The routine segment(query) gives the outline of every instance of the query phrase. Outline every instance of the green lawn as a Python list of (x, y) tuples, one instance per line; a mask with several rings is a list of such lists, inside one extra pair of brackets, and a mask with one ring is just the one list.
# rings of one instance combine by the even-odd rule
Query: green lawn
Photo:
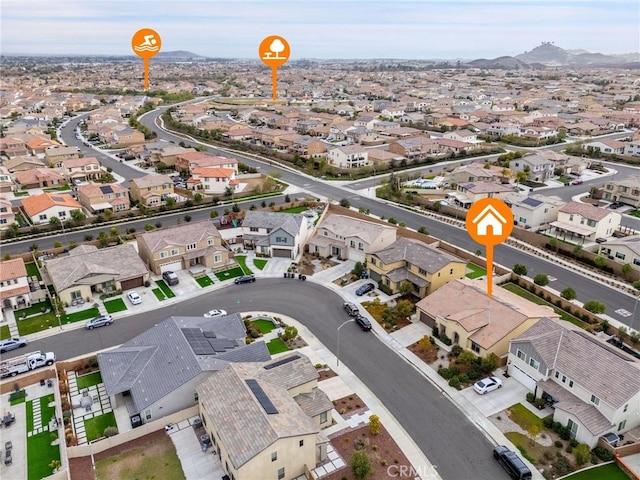
[(486, 270), (471, 263), (468, 263), (466, 268), (473, 271), (469, 273), (465, 276), (471, 279), (475, 279), (486, 275)]
[(167, 298), (164, 294), (160, 288), (153, 288), (152, 291), (158, 300), (162, 301), (166, 299)]
[(77, 377), (77, 384), (78, 390), (82, 390), (92, 386), (100, 384), (103, 380), (102, 381), (101, 373), (99, 371)]
[(552, 453), (555, 457), (555, 451), (553, 446), (549, 447), (542, 446), (536, 442), (532, 446), (530, 439), (527, 435), (517, 432), (508, 432), (504, 434), (517, 448), (522, 456), (528, 459), (533, 465), (537, 464), (539, 460), (544, 459), (544, 453), (548, 451)]
[(284, 213), (301, 213), (306, 211), (310, 209), (308, 207), (300, 206), (301, 207), (296, 207), (285, 209), (280, 212)]
[(42, 312), (42, 308), (48, 309), (52, 309), (52, 305), (47, 298), (45, 301), (33, 304), (29, 307), (23, 309), (15, 310), (14, 313), (16, 319), (25, 314), (28, 316), (37, 314)]
[(532, 425), (536, 425), (541, 433), (545, 428), (544, 424), (542, 419), (537, 416), (523, 405), (519, 403), (509, 407), (510, 415), (509, 413), (509, 418), (522, 427), (527, 432)]
[(621, 470), (615, 462), (599, 466), (575, 473), (566, 477), (566, 480), (600, 480), (604, 479), (609, 480), (628, 480), (629, 477)]
[(52, 187), (44, 188), (43, 191), (48, 192), (62, 191), (66, 191), (71, 190), (71, 187), (68, 185), (64, 185), (62, 186), (56, 187)]
[(216, 277), (221, 281), (223, 281), (232, 278), (239, 277), (243, 275), (244, 275), (242, 268), (238, 266), (238, 267), (231, 268), (231, 269), (215, 273)]
[[(58, 320), (54, 312), (51, 312), (24, 319), (17, 318), (16, 322), (18, 327), (19, 334), (23, 336), (51, 328), (58, 327)], [(60, 318), (60, 324), (63, 325), (89, 319), (99, 315), (99, 311), (96, 307), (92, 307), (69, 315), (62, 315)]]
[(127, 307), (125, 303), (122, 298), (118, 298), (110, 300), (104, 302), (104, 306), (109, 314), (127, 310)]
[(507, 284), (501, 286), (509, 291), (529, 300), (536, 304), (550, 306), (554, 309), (555, 312), (559, 314), (561, 319), (569, 322), (581, 328), (585, 328), (587, 324), (574, 316), (555, 306), (534, 294), (512, 283), (507, 283)]
[(55, 407), (49, 407), (49, 403), (54, 401), (54, 394), (50, 394), (39, 399), (41, 408), (41, 421), (43, 426), (47, 426), (55, 414)]
[(213, 280), (207, 275), (203, 276), (195, 279), (198, 284), (203, 288), (204, 288), (214, 284)]
[(244, 255), (236, 255), (235, 258), (239, 265), (242, 270), (243, 270), (244, 274), (251, 274), (254, 272), (247, 266), (246, 259), (247, 257)]
[(634, 210), (627, 212), (627, 213), (633, 216), (640, 218), (640, 210)]
[(162, 280), (157, 280), (159, 281), (155, 281), (156, 285), (161, 289), (163, 293), (167, 298), (171, 298), (175, 297), (175, 294), (166, 283)]
[(103, 437), (103, 433), (106, 428), (112, 426), (117, 427), (114, 412), (110, 412), (105, 414), (85, 420), (84, 423), (87, 436), (87, 440), (90, 441)]
[(274, 355), (279, 353), (288, 351), (289, 349), (283, 340), (279, 338), (274, 338), (273, 340), (269, 341), (266, 345), (270, 354)]
[[(54, 460), (60, 460), (60, 449), (59, 445), (51, 446), (51, 434), (48, 430), (39, 434), (27, 437), (27, 466), (28, 480), (40, 480), (51, 475), (53, 471), (49, 464)], [(60, 440), (64, 443), (64, 438)]]
[(9, 326), (7, 325), (2, 325), (0, 328), (0, 340), (4, 340), (10, 338), (11, 335), (10, 334)]
[(75, 312), (61, 317), (62, 323), (72, 323), (93, 318), (100, 315), (99, 311), (97, 307), (92, 307), (87, 309)]
[(267, 265), (268, 261), (267, 259), (255, 258), (253, 261), (255, 267), (262, 271), (265, 267)]
[(262, 334), (266, 334), (270, 332), (274, 329), (275, 329), (275, 325), (271, 321), (262, 319), (257, 319), (259, 320), (253, 320), (252, 322)]
[(27, 273), (28, 277), (37, 276), (39, 280), (41, 280), (41, 276), (35, 263), (31, 262), (32, 263), (26, 263), (25, 266)]
[(33, 401), (29, 401), (25, 403), (26, 415), (26, 420), (27, 432), (33, 431)]

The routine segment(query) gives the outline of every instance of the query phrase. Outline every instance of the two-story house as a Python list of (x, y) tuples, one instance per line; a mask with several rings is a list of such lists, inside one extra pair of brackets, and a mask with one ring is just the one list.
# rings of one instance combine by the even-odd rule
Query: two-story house
[(167, 175), (160, 175), (150, 174), (139, 178), (131, 179), (129, 183), (129, 191), (131, 199), (145, 206), (150, 207), (158, 206), (164, 203), (169, 195), (174, 194), (174, 185), (172, 179)]
[(503, 198), (504, 202), (509, 206), (513, 214), (515, 226), (536, 231), (550, 224), (558, 219), (559, 211), (567, 203), (556, 197), (548, 197), (540, 194), (524, 195), (519, 193), (513, 192)]
[(56, 217), (63, 222), (72, 218), (72, 212), (76, 210), (82, 211), (82, 205), (70, 195), (66, 194), (52, 193), (45, 193), (38, 195), (34, 195), (26, 197), (21, 200), (22, 209), (34, 225), (49, 224), (51, 217)]
[(26, 144), (24, 140), (18, 137), (5, 137), (0, 139), (0, 155), (3, 155), (12, 158), (16, 156), (22, 156), (28, 154), (28, 150)]
[(466, 262), (422, 241), (401, 237), (387, 247), (372, 253), (367, 253), (366, 262), (369, 278), (389, 288), (393, 294), (400, 292), (402, 284), (408, 282), (412, 287), (412, 293), (417, 297), (421, 298), (435, 291), (451, 280), (464, 277), (466, 273)]
[(228, 169), (232, 169), (237, 175), (238, 171), (238, 160), (234, 158), (222, 156), (216, 156), (203, 152), (189, 152), (187, 153), (179, 154), (176, 161), (175, 170), (182, 171), (192, 172), (194, 168), (203, 167), (211, 167)]
[(257, 254), (273, 257), (279, 257), (295, 259), (302, 252), (309, 233), (309, 222), (305, 215), (262, 211), (255, 210), (247, 212), (242, 224), (242, 235), (245, 248), (254, 249)]
[(631, 265), (634, 269), (640, 270), (640, 236), (636, 235), (632, 235), (621, 238), (611, 238), (606, 243), (601, 245), (599, 250), (599, 254), (607, 257), (619, 263)]
[(448, 185), (456, 185), (479, 182), (508, 183), (508, 180), (510, 172), (506, 169), (491, 165), (487, 163), (469, 163), (471, 164), (457, 166), (451, 172), (446, 175)]
[(0, 261), (0, 299), (2, 309), (12, 309), (25, 308), (31, 306), (30, 293), (30, 289), (25, 264), (23, 258), (16, 258), (10, 260)]
[(144, 143), (145, 139), (144, 134), (138, 130), (130, 127), (126, 127), (126, 128), (116, 131), (113, 134), (111, 143), (113, 147), (117, 147), (120, 148), (132, 145)]
[(630, 176), (620, 179), (613, 179), (606, 182), (603, 191), (603, 199), (614, 202), (620, 202), (635, 207), (636, 209), (640, 208), (640, 175)]
[(6, 229), (15, 222), (15, 214), (12, 208), (12, 205), (10, 200), (4, 196), (0, 196), (0, 231)]
[(168, 228), (164, 228), (143, 233), (137, 236), (139, 254), (151, 271), (158, 275), (166, 271), (173, 271), (190, 268), (197, 265), (207, 268), (215, 268), (224, 266), (229, 262), (230, 252), (222, 243), (222, 238), (219, 232), (211, 222), (206, 220), (200, 222), (188, 223)]
[(635, 140), (637, 141), (631, 141), (626, 144), (624, 148), (624, 153), (625, 155), (636, 156), (640, 156), (640, 140)]
[(130, 210), (130, 202), (128, 189), (119, 184), (103, 184), (91, 183), (86, 185), (81, 185), (76, 188), (78, 200), (87, 211), (97, 214), (103, 213), (107, 210), (114, 212), (118, 212)]
[(503, 359), (507, 354), (509, 342), (544, 317), (558, 317), (551, 307), (538, 305), (501, 287), (493, 288), (492, 297), (487, 296), (486, 282), (461, 278), (448, 283), (416, 304), (418, 318), (432, 328), (436, 329), (440, 335), (446, 335), (454, 343), (483, 357), (493, 354)]
[(556, 235), (561, 234), (563, 239), (570, 242), (575, 240), (583, 243), (586, 241), (594, 241), (598, 238), (607, 238), (612, 236), (615, 231), (619, 228), (622, 216), (616, 212), (581, 202), (569, 202), (558, 210), (558, 220), (549, 224), (555, 229)]
[(419, 135), (411, 138), (397, 140), (389, 144), (388, 151), (394, 154), (399, 155), (409, 161), (411, 161), (423, 159), (430, 155), (435, 155), (440, 153), (440, 146), (427, 136), (425, 135)]
[(61, 171), (69, 183), (72, 183), (77, 180), (80, 181), (87, 181), (96, 179), (102, 176), (106, 173), (106, 169), (102, 166), (96, 157), (85, 157), (81, 158), (63, 160), (61, 163)]
[(486, 182), (470, 182), (472, 183), (458, 184), (456, 192), (447, 194), (448, 198), (452, 198), (455, 204), (464, 208), (468, 208), (476, 201), (483, 198), (494, 198), (503, 199), (509, 194), (514, 192), (511, 186), (498, 183)]
[(50, 167), (61, 168), (63, 160), (77, 159), (80, 158), (80, 153), (75, 147), (67, 146), (53, 146), (45, 149), (44, 157)]
[(337, 147), (329, 150), (327, 156), (329, 163), (339, 168), (349, 169), (352, 168), (359, 168), (368, 164), (368, 152), (363, 146), (359, 145), (347, 145), (349, 146)]
[(232, 192), (239, 182), (235, 179), (235, 170), (230, 168), (210, 167), (197, 167), (192, 170), (192, 175), (186, 182), (188, 189), (201, 191), (206, 194), (213, 195), (223, 195), (230, 188)]
[(609, 432), (623, 433), (640, 425), (639, 407), (640, 403), (640, 364), (636, 359), (589, 333), (566, 322), (544, 318), (510, 342), (507, 364), (509, 374), (534, 393), (536, 397), (545, 399), (553, 404), (554, 411), (553, 419), (569, 429), (571, 437), (594, 448), (600, 436)]
[[(321, 429), (331, 424), (331, 412), (333, 405), (327, 396), (317, 385), (318, 374), (308, 358), (299, 354), (291, 354), (273, 361), (261, 363), (232, 363), (214, 372), (196, 387), (201, 418), (227, 476), (236, 480), (252, 480), (258, 478), (294, 479), (303, 476), (326, 458), (328, 439)], [(233, 405), (243, 415), (229, 415), (229, 405)]]
[(385, 248), (396, 241), (396, 228), (390, 225), (381, 224), (343, 215), (332, 214), (325, 217), (321, 223), (317, 226), (316, 233), (308, 242), (309, 252), (324, 257), (332, 256), (342, 259), (364, 262), (366, 254), (374, 252)]
[(539, 183), (543, 183), (554, 175), (555, 163), (551, 160), (540, 155), (534, 154), (529, 154), (509, 162), (509, 169), (515, 172), (526, 172), (528, 175), (528, 179)]

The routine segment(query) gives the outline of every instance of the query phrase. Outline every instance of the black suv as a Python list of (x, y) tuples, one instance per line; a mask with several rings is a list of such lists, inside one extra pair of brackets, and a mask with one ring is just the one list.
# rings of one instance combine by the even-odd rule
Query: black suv
[(234, 283), (236, 284), (251, 283), (256, 281), (254, 280), (256, 280), (254, 275), (244, 275), (234, 279)]
[(372, 329), (372, 325), (369, 320), (365, 317), (363, 316), (358, 314), (358, 315), (354, 317), (356, 322), (360, 327), (363, 331), (369, 331)]
[(494, 458), (498, 461), (514, 480), (532, 480), (532, 474), (530, 470), (519, 456), (505, 446), (495, 446), (493, 453)]

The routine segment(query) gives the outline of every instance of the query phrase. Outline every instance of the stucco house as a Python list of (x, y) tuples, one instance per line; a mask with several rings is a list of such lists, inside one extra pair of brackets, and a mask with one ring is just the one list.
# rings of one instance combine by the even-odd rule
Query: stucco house
[(206, 194), (213, 195), (221, 195), (225, 193), (229, 187), (232, 191), (239, 184), (235, 177), (235, 170), (231, 168), (209, 167), (197, 167), (192, 169), (192, 176), (186, 181), (187, 189), (201, 191)]
[(130, 210), (129, 190), (118, 183), (108, 184), (91, 183), (76, 187), (78, 201), (90, 212), (97, 214), (110, 210), (113, 212), (117, 212)]
[(374, 252), (385, 248), (396, 241), (396, 228), (392, 226), (381, 224), (343, 215), (332, 214), (325, 217), (323, 221), (317, 226), (316, 233), (308, 242), (308, 248), (310, 253), (325, 257), (333, 256), (342, 259), (364, 262), (366, 254)]
[(547, 226), (558, 219), (559, 210), (567, 204), (557, 197), (550, 197), (539, 194), (525, 195), (513, 192), (504, 197), (504, 201), (510, 208), (513, 214), (515, 226), (536, 231), (542, 228), (548, 228)]
[(505, 196), (513, 192), (513, 188), (508, 185), (503, 185), (499, 183), (485, 182), (471, 182), (473, 183), (459, 184), (457, 187), (457, 191), (447, 194), (447, 197), (453, 199), (454, 203), (464, 208), (469, 208), (474, 203), (480, 199), (485, 198), (493, 198), (504, 199)]
[(614, 202), (620, 202), (632, 206), (636, 208), (640, 208), (640, 175), (634, 175), (617, 180), (613, 179), (606, 181), (603, 192), (603, 199)]
[(20, 187), (22, 189), (44, 188), (55, 187), (60, 187), (66, 184), (65, 177), (55, 170), (50, 168), (43, 167), (41, 168), (34, 168), (18, 171), (13, 174), (16, 182)]
[(85, 181), (96, 179), (106, 174), (106, 170), (100, 163), (96, 157), (82, 157), (84, 158), (70, 159), (66, 159), (61, 162), (61, 172), (70, 183), (76, 180)]
[(508, 373), (530, 390), (539, 398), (544, 398), (553, 403), (554, 412), (553, 419), (568, 428), (572, 438), (593, 448), (601, 435), (610, 432), (623, 433), (640, 425), (638, 410), (640, 403), (640, 364), (636, 359), (593, 335), (566, 322), (544, 318), (510, 341), (507, 364)]
[(401, 237), (384, 249), (366, 254), (366, 264), (369, 276), (373, 280), (389, 288), (393, 294), (400, 292), (402, 283), (408, 282), (412, 287), (414, 295), (421, 298), (432, 293), (451, 280), (464, 277), (466, 273), (466, 262), (433, 246), (417, 240)]
[(72, 218), (72, 212), (76, 210), (82, 211), (82, 205), (70, 195), (66, 194), (48, 193), (43, 193), (39, 195), (34, 195), (26, 197), (21, 200), (22, 207), (27, 216), (29, 217), (34, 225), (48, 224), (51, 218), (55, 216), (62, 221)]
[(640, 270), (640, 236), (636, 235), (633, 235), (622, 238), (612, 238), (600, 246), (599, 253), (617, 262), (624, 264), (629, 264), (635, 269)]
[(459, 278), (451, 281), (420, 301), (416, 305), (418, 319), (433, 328), (437, 328), (440, 335), (446, 335), (452, 342), (482, 357), (494, 354), (500, 358), (506, 357), (509, 347), (509, 341), (519, 335), (544, 317), (558, 317), (551, 307), (538, 305), (500, 287), (494, 288), (491, 298), (487, 295), (486, 282), (464, 278)]
[(270, 360), (270, 355), (263, 341), (257, 341), (247, 345), (245, 341), (246, 329), (239, 313), (213, 319), (204, 317), (169, 317), (116, 348), (98, 353), (97, 357), (106, 392), (115, 408), (125, 405), (130, 417), (140, 415), (143, 422), (155, 420), (197, 404), (200, 399), (195, 387), (214, 371), (222, 369), (233, 362), (264, 362)]
[(221, 267), (229, 263), (230, 251), (222, 245), (222, 238), (216, 227), (209, 221), (205, 220), (200, 222), (188, 223), (168, 228), (159, 229), (139, 234), (137, 240), (139, 255), (151, 271), (158, 275), (165, 271), (173, 271), (190, 268), (196, 265), (209, 268)]
[(25, 264), (22, 258), (17, 258), (0, 262), (0, 299), (2, 309), (12, 309), (25, 308), (31, 306), (30, 293), (30, 289)]
[(621, 221), (621, 214), (585, 203), (572, 201), (568, 203), (558, 211), (558, 220), (551, 223), (551, 226), (554, 227), (556, 236), (561, 235), (564, 241), (578, 241), (583, 244), (586, 241), (595, 241), (596, 238), (609, 238), (619, 228)]
[[(298, 354), (291, 354), (262, 364), (234, 363), (214, 372), (196, 387), (202, 420), (228, 476), (237, 480), (264, 478), (294, 479), (312, 469), (327, 456), (326, 450), (328, 439), (321, 429), (332, 424), (331, 412), (333, 405), (325, 393), (317, 387), (318, 372), (306, 356)], [(243, 415), (229, 415), (229, 408), (239, 412)]]
[(15, 213), (12, 206), (11, 202), (7, 197), (0, 196), (0, 230), (4, 230), (9, 228), (9, 226), (15, 223)]
[(254, 249), (256, 253), (272, 257), (281, 257), (294, 259), (301, 253), (309, 233), (309, 223), (305, 215), (276, 212), (269, 212), (256, 210), (247, 212), (242, 224), (242, 235), (245, 248)]
[(129, 244), (123, 244), (101, 249), (94, 246), (82, 245), (71, 250), (68, 255), (63, 255), (44, 261), (44, 266), (59, 297), (62, 302), (71, 305), (74, 301), (83, 300), (89, 301), (94, 293), (111, 292), (119, 290), (123, 291), (143, 286), (148, 279), (148, 271), (145, 265), (138, 255), (133, 245)]
[(337, 147), (329, 150), (327, 156), (329, 163), (339, 168), (349, 169), (350, 168), (359, 168), (368, 164), (368, 152), (362, 145), (349, 145), (342, 147)]
[(152, 174), (137, 178), (131, 179), (129, 183), (129, 190), (131, 199), (138, 202), (143, 205), (150, 207), (158, 206), (164, 203), (169, 195), (174, 194), (174, 185), (172, 179), (167, 175), (153, 175)]
[(509, 161), (509, 169), (515, 172), (528, 172), (528, 179), (536, 182), (543, 183), (554, 175), (555, 163), (548, 158), (535, 154), (529, 154), (519, 158)]

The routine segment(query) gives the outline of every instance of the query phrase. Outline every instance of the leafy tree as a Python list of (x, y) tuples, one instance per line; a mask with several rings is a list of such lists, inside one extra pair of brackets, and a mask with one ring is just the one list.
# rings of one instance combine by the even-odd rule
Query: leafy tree
[(534, 283), (541, 286), (545, 286), (549, 284), (549, 280), (547, 275), (542, 273), (538, 273), (534, 278)]
[(373, 473), (373, 469), (370, 458), (366, 452), (362, 450), (357, 450), (359, 451), (355, 451), (351, 458), (351, 469), (354, 476), (356, 480), (364, 480)]
[(622, 325), (618, 328), (617, 333), (617, 335), (621, 342), (624, 342), (625, 338), (627, 337), (628, 331), (627, 327), (623, 325)]
[(296, 338), (298, 335), (298, 331), (296, 327), (292, 326), (287, 326), (284, 330), (282, 337), (283, 340), (286, 341)]
[(429, 235), (429, 232), (425, 226), (420, 226), (417, 231), (422, 234), (427, 235)]
[(56, 216), (52, 216), (49, 220), (50, 225), (57, 227), (61, 226), (61, 220)]
[(173, 197), (167, 197), (165, 201), (168, 208), (175, 206), (176, 202), (175, 198)]
[(582, 256), (582, 246), (580, 245), (576, 245), (573, 249), (572, 254), (577, 258), (581, 258)]
[(533, 446), (540, 432), (540, 430), (539, 426), (534, 423), (534, 424), (531, 425), (527, 431), (530, 437), (530, 444)]
[(202, 202), (203, 198), (203, 195), (200, 193), (196, 193), (193, 198), (195, 203), (199, 203)]
[(573, 452), (576, 462), (578, 466), (582, 465), (590, 461), (591, 457), (591, 452), (589, 446), (586, 444), (582, 443), (575, 447)]
[(343, 197), (340, 201), (340, 206), (344, 207), (345, 208), (350, 208), (351, 205), (348, 199), (344, 198)]
[(633, 347), (635, 348), (638, 343), (640, 343), (640, 333), (633, 330), (629, 337)]
[(391, 217), (388, 220), (388, 222), (394, 225), (396, 225), (398, 222), (395, 218)]
[(605, 312), (606, 308), (605, 304), (597, 300), (590, 300), (583, 305), (584, 309), (595, 314), (601, 314)]
[(598, 255), (593, 260), (593, 262), (596, 266), (601, 267), (605, 267), (607, 264), (608, 263), (606, 258), (602, 256)]
[(376, 415), (374, 414), (369, 416), (369, 425), (370, 433), (373, 435), (378, 435), (380, 432), (381, 425), (380, 418)]
[(145, 231), (150, 231), (154, 229), (155, 227), (151, 224), (146, 224), (144, 227)]
[(412, 315), (415, 310), (415, 305), (411, 301), (407, 300), (399, 300), (395, 308), (394, 309), (396, 313), (398, 319), (404, 319)]
[(626, 277), (627, 276), (631, 273), (632, 269), (632, 268), (631, 264), (627, 263), (623, 265), (621, 269), (622, 274)]
[(472, 365), (475, 361), (476, 360), (476, 356), (471, 352), (467, 350), (463, 350), (459, 355), (457, 361), (459, 363), (463, 365)]
[(520, 276), (527, 275), (528, 271), (527, 267), (525, 265), (521, 264), (515, 264), (513, 267), (513, 273)]
[(361, 277), (363, 270), (365, 270), (365, 268), (362, 262), (356, 262), (353, 269), (351, 273), (357, 276), (357, 277)]
[(71, 216), (74, 222), (80, 222), (86, 219), (86, 216), (81, 210), (78, 209), (71, 211)]
[(418, 342), (418, 346), (424, 351), (428, 351), (432, 347), (432, 343), (429, 336), (428, 335), (424, 335)]
[(414, 287), (412, 283), (406, 280), (402, 282), (401, 283), (399, 287), (399, 293), (403, 296), (405, 296), (412, 293), (414, 289)]
[(549, 245), (552, 250), (557, 251), (558, 247), (558, 240), (554, 238), (550, 238), (548, 242)]
[(498, 367), (499, 363), (499, 359), (494, 353), (482, 358), (480, 366), (481, 366), (481, 370), (485, 373), (490, 373), (494, 371)]
[(576, 298), (576, 294), (575, 290), (571, 287), (567, 287), (561, 291), (561, 297), (567, 300), (573, 300)]

